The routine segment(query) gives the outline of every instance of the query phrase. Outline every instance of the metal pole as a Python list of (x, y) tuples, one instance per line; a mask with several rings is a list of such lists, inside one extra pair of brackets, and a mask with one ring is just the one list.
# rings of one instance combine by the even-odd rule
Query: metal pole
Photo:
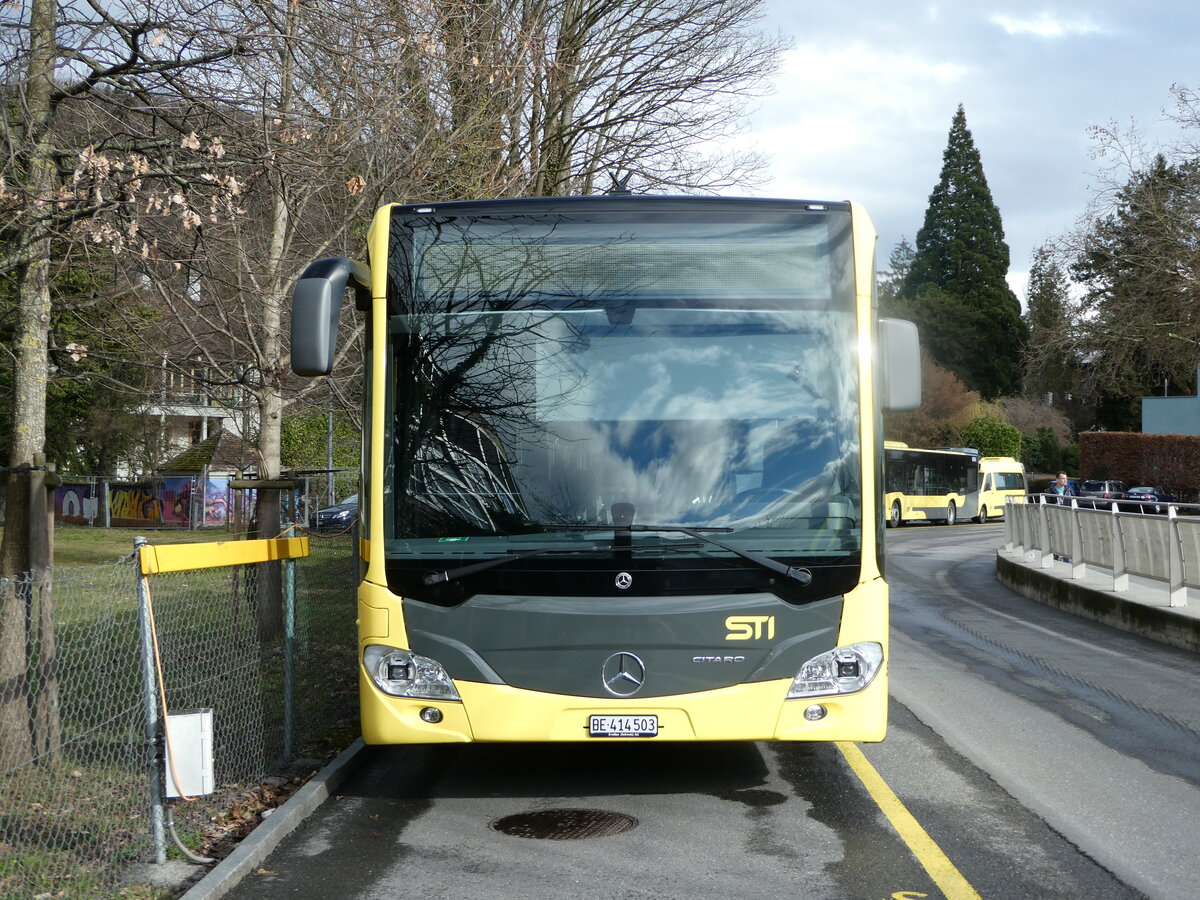
[(155, 850), (155, 862), (163, 865), (166, 861), (166, 840), (160, 755), (158, 751), (158, 736), (160, 720), (156, 687), (154, 656), (154, 641), (151, 625), (150, 601), (141, 567), (141, 549), (149, 544), (145, 536), (136, 536), (134, 542), (134, 560), (136, 576), (142, 669), (143, 695), (145, 714), (145, 753), (148, 776), (152, 836)]
[[(295, 561), (291, 558), (284, 560), (284, 671), (283, 694), (283, 757), (285, 763), (290, 763), (293, 757), (294, 705), (294, 662), (295, 640)], [(287, 531), (288, 538), (294, 536), (294, 525), (289, 525)]]
[(1178, 520), (1173, 507), (1168, 506), (1167, 517), (1168, 593), (1170, 607), (1186, 606), (1187, 601), (1187, 591), (1182, 543)]
[(334, 465), (333, 438), (333, 393), (332, 382), (328, 381), (329, 397), (327, 416), (327, 489), (328, 505), (332, 506), (335, 502), (335, 489), (333, 469)]

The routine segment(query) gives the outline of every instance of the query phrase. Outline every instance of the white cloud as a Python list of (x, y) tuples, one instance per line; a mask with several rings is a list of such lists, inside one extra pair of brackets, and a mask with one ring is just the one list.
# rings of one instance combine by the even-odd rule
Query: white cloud
[(1103, 28), (1086, 15), (1062, 15), (1050, 10), (1044, 10), (1034, 15), (1021, 17), (1002, 15), (993, 15), (989, 20), (1011, 36), (1031, 35), (1040, 38), (1049, 39), (1107, 33)]
[(872, 48), (862, 43), (833, 48), (821, 45), (802, 45), (788, 52), (777, 80), (781, 92), (764, 104), (750, 138), (772, 155), (781, 171), (810, 171), (813, 164), (845, 170), (863, 162), (877, 150), (885, 153), (879, 163), (887, 160), (885, 146), (898, 133), (932, 130), (944, 133), (949, 115), (941, 98), (946, 88), (962, 80), (969, 70), (967, 65)]
[(833, 46), (823, 43), (803, 43), (786, 53), (776, 82), (780, 92), (766, 100), (755, 115), (752, 128), (738, 140), (742, 148), (763, 152), (771, 158), (770, 184), (761, 192), (771, 196), (858, 200), (867, 204), (886, 239), (884, 258), (902, 232), (911, 238), (919, 224), (926, 194), (936, 180), (951, 116), (974, 66), (900, 45), (886, 47), (855, 42)]
[(803, 84), (806, 97), (823, 98), (828, 105), (838, 105), (852, 99), (857, 105), (876, 106), (893, 106), (900, 100), (910, 102), (913, 90), (950, 84), (962, 79), (970, 69), (964, 64), (901, 52), (894, 52), (857, 42), (837, 47), (820, 44), (800, 45), (785, 53), (780, 79), (781, 83)]
[(1027, 308), (1027, 295), (1029, 279), (1029, 272), (1025, 271), (1010, 271), (1006, 277), (1007, 283), (1019, 300), (1023, 311)]

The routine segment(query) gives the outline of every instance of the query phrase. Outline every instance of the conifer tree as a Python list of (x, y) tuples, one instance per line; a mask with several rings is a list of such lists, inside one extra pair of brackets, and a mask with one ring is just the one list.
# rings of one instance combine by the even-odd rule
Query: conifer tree
[(900, 318), (911, 318), (911, 312), (901, 293), (912, 264), (915, 250), (907, 238), (902, 237), (889, 256), (889, 269), (878, 272), (876, 281), (879, 308), (882, 315)]
[(901, 291), (921, 332), (922, 340), (936, 360), (960, 376), (967, 385), (987, 399), (1015, 393), (1020, 385), (1020, 356), (1028, 334), (1019, 302), (1005, 281), (1010, 260), (999, 211), (991, 197), (979, 155), (960, 104), (953, 118), (939, 181), (931, 193), (923, 225), (916, 235), (916, 251)]
[(1025, 319), (1029, 332), (1029, 339), (1024, 358), (1024, 393), (1030, 397), (1043, 400), (1048, 394), (1056, 405), (1077, 388), (1078, 364), (1078, 344), (1072, 317), (1067, 275), (1048, 246), (1041, 246), (1034, 253), (1027, 292), (1027, 309)]

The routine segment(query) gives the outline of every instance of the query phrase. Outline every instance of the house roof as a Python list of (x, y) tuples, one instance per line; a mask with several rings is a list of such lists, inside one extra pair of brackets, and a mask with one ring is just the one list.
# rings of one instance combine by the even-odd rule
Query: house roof
[(257, 466), (257, 455), (254, 448), (248, 446), (238, 437), (222, 428), (218, 433), (197, 444), (165, 463), (161, 468), (161, 474), (193, 474), (202, 472), (206, 467), (210, 470), (233, 473), (242, 473)]

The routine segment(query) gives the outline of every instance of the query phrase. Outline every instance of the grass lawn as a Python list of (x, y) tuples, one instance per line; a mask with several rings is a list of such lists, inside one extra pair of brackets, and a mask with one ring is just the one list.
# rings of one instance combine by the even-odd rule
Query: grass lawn
[(93, 528), (81, 526), (57, 526), (54, 535), (54, 563), (56, 567), (84, 567), (114, 563), (132, 553), (135, 535), (143, 535), (153, 544), (223, 541), (239, 539), (239, 535), (223, 529), (211, 530), (153, 530), (129, 528)]

